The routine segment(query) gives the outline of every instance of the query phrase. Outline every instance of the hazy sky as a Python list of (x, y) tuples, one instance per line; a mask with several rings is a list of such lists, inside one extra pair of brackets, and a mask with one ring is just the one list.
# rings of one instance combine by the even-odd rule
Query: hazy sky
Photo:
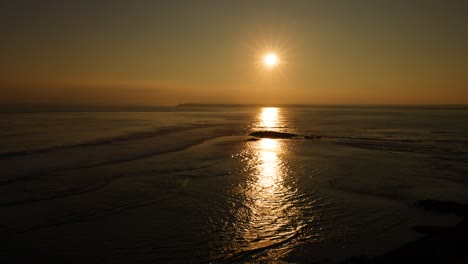
[[(68, 0), (46, 1), (0, 0), (0, 103), (112, 104), (173, 105), (179, 102), (252, 103), (369, 104), (468, 104), (468, 1), (395, 0), (341, 1), (286, 0), (282, 1), (264, 1), (218, 0), (208, 1), (116, 0), (102, 1)], [(269, 72), (259, 62), (267, 50), (278, 53), (280, 64)]]

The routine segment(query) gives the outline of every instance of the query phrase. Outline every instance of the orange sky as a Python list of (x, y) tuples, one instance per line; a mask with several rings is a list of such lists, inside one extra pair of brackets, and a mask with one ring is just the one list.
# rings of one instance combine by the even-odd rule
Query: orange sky
[[(0, 11), (2, 39), (0, 48), (0, 103), (45, 104), (129, 105), (174, 105), (181, 102), (216, 103), (316, 104), (468, 104), (468, 5), (465, 1), (218, 1), (135, 1), (81, 1), (77, 3), (58, 1), (21, 1), (2, 4)], [(271, 71), (265, 70), (258, 60), (268, 51), (276, 52), (280, 59), (279, 65)]]

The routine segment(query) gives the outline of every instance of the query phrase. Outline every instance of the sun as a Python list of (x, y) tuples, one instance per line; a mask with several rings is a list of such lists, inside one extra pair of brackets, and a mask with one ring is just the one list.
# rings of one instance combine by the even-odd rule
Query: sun
[(275, 67), (278, 63), (278, 58), (276, 54), (270, 52), (265, 55), (263, 59), (264, 64), (267, 68), (271, 68)]

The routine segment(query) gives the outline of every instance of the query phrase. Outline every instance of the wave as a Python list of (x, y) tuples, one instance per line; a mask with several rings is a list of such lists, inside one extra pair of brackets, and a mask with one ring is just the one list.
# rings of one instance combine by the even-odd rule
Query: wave
[[(391, 138), (380, 136), (355, 136), (325, 135), (321, 134), (311, 135), (305, 135), (267, 130), (260, 130), (248, 134), (254, 138), (247, 139), (250, 141), (258, 140), (260, 138), (287, 139), (294, 139), (317, 140), (334, 144), (348, 146), (356, 148), (362, 148), (376, 150), (414, 153), (423, 154), (429, 154), (438, 159), (443, 160), (457, 162), (466, 162), (468, 159), (468, 152), (464, 150), (468, 145), (468, 139), (464, 138), (446, 138), (442, 137), (434, 138)], [(467, 146), (464, 148), (461, 146)]]
[(203, 125), (194, 125), (186, 126), (170, 127), (159, 130), (147, 132), (140, 132), (118, 136), (117, 137), (103, 138), (92, 141), (75, 144), (65, 145), (56, 145), (42, 148), (22, 150), (16, 151), (4, 152), (0, 152), (0, 159), (14, 157), (30, 155), (43, 153), (47, 153), (65, 149), (84, 147), (94, 147), (104, 145), (112, 144), (120, 142), (141, 139), (169, 134), (199, 128), (211, 127), (215, 126), (219, 126), (219, 124), (205, 124)]
[(0, 159), (0, 165), (3, 169), (0, 181), (0, 185), (6, 185), (21, 181), (35, 180), (39, 176), (46, 176), (51, 175), (55, 172), (77, 170), (115, 164), (132, 161), (183, 150), (190, 148), (207, 140), (232, 133), (232, 127), (219, 127), (215, 125), (198, 125), (200, 126), (180, 127), (149, 133), (145, 133), (135, 134), (119, 137), (112, 143), (107, 140), (102, 140), (90, 143), (77, 144), (55, 149), (44, 149), (22, 153), (9, 153), (8, 158)]
[[(394, 142), (413, 142), (417, 143), (422, 142), (441, 142), (468, 143), (468, 139), (446, 139), (442, 138), (436, 139), (426, 139), (404, 138), (389, 138), (381, 136), (382, 137), (374, 136), (376, 137), (362, 136), (354, 136), (326, 135), (322, 134), (312, 135), (302, 135), (286, 132), (277, 131), (269, 130), (261, 130), (257, 131), (253, 131), (248, 135), (261, 138), (292, 138), (315, 139), (334, 139), (338, 140), (342, 139), (347, 140), (373, 141)], [(441, 132), (437, 132), (438, 134), (443, 133)]]

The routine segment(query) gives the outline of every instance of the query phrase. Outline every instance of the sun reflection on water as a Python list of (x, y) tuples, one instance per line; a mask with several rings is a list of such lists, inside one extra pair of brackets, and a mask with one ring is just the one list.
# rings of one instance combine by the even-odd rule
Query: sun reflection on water
[[(231, 212), (235, 218), (232, 242), (229, 245), (231, 257), (255, 250), (276, 247), (276, 251), (287, 251), (288, 246), (299, 233), (303, 225), (300, 211), (293, 203), (297, 195), (297, 191), (289, 175), (290, 171), (282, 156), (287, 154), (285, 146), (289, 141), (265, 138), (260, 140), (246, 143), (240, 154), (243, 165), (243, 180), (233, 191), (239, 202), (232, 205)], [(259, 123), (264, 127), (273, 128), (278, 126), (280, 111), (276, 108), (263, 108), (259, 116)]]
[(260, 127), (262, 127), (268, 129), (275, 128), (278, 126), (279, 120), (278, 116), (279, 114), (279, 109), (275, 107), (264, 107), (266, 108), (262, 108), (262, 111), (260, 115)]
[(277, 183), (278, 178), (282, 176), (281, 165), (281, 161), (279, 158), (277, 153), (279, 145), (276, 139), (262, 139), (259, 143), (259, 164), (258, 168), (260, 173), (258, 173), (258, 182), (259, 186), (264, 188), (271, 187)]

